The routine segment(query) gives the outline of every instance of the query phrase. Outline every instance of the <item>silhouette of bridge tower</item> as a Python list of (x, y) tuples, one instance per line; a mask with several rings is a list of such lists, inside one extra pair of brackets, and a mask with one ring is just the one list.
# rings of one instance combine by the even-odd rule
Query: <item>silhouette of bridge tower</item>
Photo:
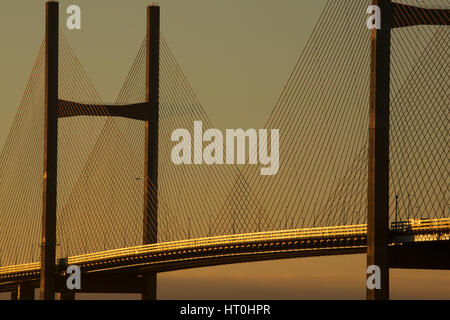
[(428, 9), (420, 8), (396, 3), (389, 0), (374, 0), (373, 4), (378, 6), (381, 11), (381, 29), (373, 29), (371, 35), (371, 78), (369, 124), (369, 156), (368, 179), (368, 211), (367, 266), (375, 265), (379, 266), (381, 271), (381, 289), (371, 290), (367, 288), (367, 299), (389, 299), (389, 189), (389, 145), (390, 81), (390, 47), (391, 29), (420, 25), (432, 25), (449, 24), (448, 10)]
[[(143, 244), (157, 243), (157, 215), (158, 157), (158, 129), (159, 107), (159, 53), (160, 31), (160, 8), (156, 4), (147, 7), (146, 90), (146, 103), (122, 106), (112, 105), (83, 105), (76, 102), (58, 100), (58, 80), (59, 2), (46, 2), (45, 64), (45, 118), (44, 189), (41, 266), (42, 265), (40, 292), (43, 299), (53, 299), (55, 294), (55, 287), (56, 231), (57, 150), (58, 118), (72, 116), (99, 116), (104, 115), (98, 110), (106, 108), (110, 116), (124, 117), (141, 121), (145, 121), (145, 171), (144, 175)], [(142, 296), (146, 299), (156, 299), (156, 273), (149, 273), (144, 275)], [(63, 103), (71, 106), (71, 112), (64, 113), (60, 107)], [(150, 187), (157, 194), (153, 197), (150, 196)]]
[[(232, 231), (215, 237), (210, 223), (207, 237), (158, 243), (158, 220), (161, 215), (161, 199), (158, 192), (158, 153), (162, 151), (158, 141), (160, 130), (160, 49), (160, 7), (154, 4), (147, 8), (147, 32), (145, 44), (145, 101), (141, 103), (116, 105), (91, 104), (59, 99), (59, 3), (52, 1), (46, 2), (46, 19), (44, 67), (45, 71), (44, 166), (43, 187), (42, 234), (40, 263), (6, 266), (3, 271), (0, 265), (0, 291), (13, 290), (12, 299), (32, 299), (39, 282), (41, 299), (53, 299), (58, 292), (61, 299), (75, 299), (75, 293), (64, 288), (64, 272), (59, 262), (55, 265), (57, 241), (58, 119), (81, 116), (93, 117), (106, 115), (145, 122), (144, 180), (144, 193), (142, 222), (143, 228), (140, 246), (108, 250), (67, 258), (68, 262), (94, 272), (83, 278), (83, 292), (140, 293), (143, 299), (156, 299), (157, 272), (241, 262), (299, 257), (359, 253), (367, 253), (367, 266), (378, 265), (381, 271), (381, 288), (367, 291), (367, 299), (389, 299), (389, 268), (450, 269), (450, 256), (444, 254), (450, 247), (450, 219), (420, 219), (419, 225), (402, 225), (396, 229), (389, 226), (390, 172), (390, 143), (391, 33), (392, 29), (423, 25), (449, 25), (448, 10), (415, 7), (386, 0), (372, 0), (381, 10), (381, 28), (371, 30), (368, 165), (364, 161), (364, 193), (367, 197), (367, 207), (364, 201), (364, 216), (367, 212), (367, 224), (340, 225), (334, 220), (332, 225), (318, 226), (316, 214), (316, 203), (313, 212), (314, 225), (309, 228), (294, 229), (294, 218), (292, 218), (292, 230), (278, 230), (261, 218), (261, 212), (265, 212), (264, 206), (258, 203), (254, 206), (257, 213), (257, 232), (243, 228), (237, 233), (238, 221), (234, 221), (234, 215), (249, 209), (241, 204), (253, 197), (250, 191), (253, 181), (248, 182), (240, 172), (230, 196), (224, 206), (230, 202), (233, 214)], [(437, 243), (421, 243), (415, 238), (431, 239)], [(287, 212), (293, 210), (286, 207), (285, 226), (289, 225)], [(347, 224), (346, 208), (342, 204), (342, 213)], [(261, 222), (267, 226), (261, 230)], [(216, 222), (225, 224), (225, 219)], [(339, 191), (335, 197), (341, 198)]]

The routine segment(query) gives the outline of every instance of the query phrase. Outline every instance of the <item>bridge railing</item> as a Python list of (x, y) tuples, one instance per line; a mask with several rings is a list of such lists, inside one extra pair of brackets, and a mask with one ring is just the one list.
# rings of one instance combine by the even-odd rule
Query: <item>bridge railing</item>
[(368, 228), (364, 225), (325, 227), (279, 231), (274, 231), (234, 235), (230, 235), (192, 239), (145, 245), (106, 251), (95, 253), (76, 256), (69, 258), (69, 264), (75, 264), (95, 260), (99, 260), (124, 256), (144, 254), (150, 252), (155, 252), (175, 250), (182, 250), (195, 248), (227, 245), (241, 243), (265, 241), (280, 241), (284, 240), (333, 236), (342, 236), (360, 234), (365, 234)]
[(29, 263), (17, 265), (15, 265), (0, 267), (0, 274), (7, 274), (21, 272), (21, 273), (35, 271), (36, 269), (40, 269), (41, 263), (39, 262), (32, 262), (34, 263)]
[[(69, 263), (77, 263), (94, 260), (106, 259), (134, 254), (136, 255), (143, 254), (147, 252), (154, 252), (174, 250), (181, 250), (193, 248), (216, 246), (227, 245), (241, 243), (278, 240), (281, 241), (289, 239), (305, 239), (310, 238), (342, 236), (365, 234), (367, 231), (367, 224), (356, 225), (325, 227), (263, 232), (234, 235), (229, 235), (183, 240), (161, 243), (124, 248), (76, 256), (69, 258)], [(445, 228), (450, 228), (450, 218), (444, 218), (442, 219), (424, 219), (422, 220), (416, 219), (409, 230), (416, 231)]]
[(432, 229), (449, 228), (450, 226), (450, 218), (442, 218), (440, 219), (411, 219), (404, 221), (396, 221), (391, 223), (391, 230), (396, 232), (401, 231), (401, 232), (412, 231), (419, 231)]

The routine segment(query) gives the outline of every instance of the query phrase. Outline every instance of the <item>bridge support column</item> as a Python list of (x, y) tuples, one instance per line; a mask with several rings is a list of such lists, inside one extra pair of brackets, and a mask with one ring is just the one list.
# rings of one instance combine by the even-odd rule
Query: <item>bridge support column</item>
[(59, 292), (57, 295), (57, 299), (60, 300), (75, 300), (75, 291), (62, 291), (64, 292)]
[(11, 291), (10, 295), (10, 299), (13, 300), (18, 300), (18, 289), (13, 290), (15, 291)]
[[(145, 123), (145, 163), (144, 186), (144, 207), (143, 230), (143, 244), (157, 243), (157, 239), (158, 219), (157, 220), (158, 204), (158, 150), (159, 104), (159, 52), (160, 30), (160, 10), (159, 6), (149, 6), (147, 9), (147, 47), (146, 80), (146, 99), (148, 103), (148, 111)], [(156, 299), (156, 273), (143, 274), (143, 286), (142, 299)]]
[(26, 284), (19, 284), (15, 290), (11, 292), (11, 300), (34, 300), (35, 298), (35, 294), (34, 287), (31, 286)]
[(156, 272), (152, 272), (154, 273), (149, 273), (144, 275), (142, 279), (142, 300), (156, 300), (157, 296), (157, 276)]
[(392, 9), (391, 0), (373, 0), (373, 4), (379, 6), (381, 10), (381, 29), (372, 29), (371, 34), (370, 106), (369, 125), (369, 148), (368, 181), (367, 258), (367, 266), (374, 265), (379, 266), (381, 273), (381, 289), (367, 289), (367, 299), (389, 299), (389, 263), (388, 252), (389, 230), (389, 110), (390, 80), (390, 24)]
[(46, 9), (45, 60), (45, 116), (44, 139), (44, 162), (43, 185), (43, 204), (42, 227), (41, 262), (40, 289), (40, 298), (53, 300), (55, 295), (55, 267), (56, 233), (57, 165), (57, 112), (58, 90), (58, 43), (59, 21), (59, 4), (56, 2), (46, 2)]
[(34, 287), (31, 286), (26, 284), (20, 284), (18, 288), (18, 300), (34, 300), (35, 298), (35, 291)]

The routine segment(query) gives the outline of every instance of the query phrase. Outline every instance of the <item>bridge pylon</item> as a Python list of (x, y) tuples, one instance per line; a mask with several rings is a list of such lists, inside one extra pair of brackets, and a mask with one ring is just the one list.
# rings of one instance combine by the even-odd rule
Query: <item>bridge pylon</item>
[(419, 25), (448, 25), (448, 10), (442, 9), (423, 8), (400, 4), (387, 0), (373, 0), (372, 4), (379, 7), (381, 11), (381, 28), (371, 30), (370, 96), (369, 121), (368, 202), (367, 235), (367, 266), (375, 265), (380, 268), (380, 288), (371, 289), (367, 288), (367, 299), (373, 300), (378, 299), (389, 299), (389, 268), (392, 263), (389, 258), (389, 243), (390, 239), (389, 228), (389, 148), (390, 80), (390, 63), (391, 29)]
[[(146, 62), (146, 101), (148, 104), (147, 117), (145, 121), (145, 163), (144, 186), (144, 206), (143, 229), (143, 244), (151, 244), (157, 242), (157, 237), (158, 221), (157, 217), (158, 209), (158, 157), (159, 115), (159, 54), (160, 32), (160, 7), (156, 5), (151, 5), (147, 7), (147, 42), (146, 51), (147, 55)], [(142, 299), (151, 300), (156, 300), (156, 272), (143, 274), (143, 286)]]
[(46, 5), (45, 48), (45, 97), (44, 152), (43, 193), (42, 232), (41, 255), (40, 296), (40, 299), (51, 300), (55, 299), (55, 275), (56, 269), (55, 265), (56, 253), (56, 214), (57, 192), (57, 146), (58, 124), (58, 62), (59, 20), (59, 2), (48, 1)]
[[(143, 233), (143, 244), (157, 243), (158, 218), (158, 139), (159, 117), (159, 53), (160, 31), (160, 8), (156, 5), (147, 6), (146, 102), (137, 104), (124, 106), (110, 105), (84, 105), (77, 102), (58, 100), (58, 61), (59, 3), (54, 1), (47, 1), (46, 7), (45, 58), (45, 105), (44, 150), (43, 199), (41, 259), (40, 292), (40, 299), (55, 299), (55, 294), (57, 290), (55, 283), (56, 268), (55, 264), (56, 256), (56, 242), (57, 158), (58, 119), (73, 116), (103, 116), (105, 109), (109, 115), (145, 121), (145, 161), (144, 184)], [(156, 299), (156, 272), (142, 274), (142, 299)], [(61, 105), (68, 104), (74, 109), (68, 114)]]

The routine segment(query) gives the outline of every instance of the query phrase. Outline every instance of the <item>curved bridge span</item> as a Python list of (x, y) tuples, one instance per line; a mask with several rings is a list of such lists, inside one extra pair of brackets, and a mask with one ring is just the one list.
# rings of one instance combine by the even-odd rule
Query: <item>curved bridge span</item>
[[(359, 225), (324, 227), (219, 236), (169, 242), (131, 247), (74, 256), (59, 260), (57, 267), (57, 277), (63, 279), (66, 265), (78, 265), (85, 276), (94, 275), (98, 276), (115, 274), (135, 278), (148, 271), (161, 272), (235, 263), (316, 256), (365, 253), (366, 247), (367, 225)], [(413, 220), (393, 224), (391, 228), (391, 249), (393, 253), (391, 263), (393, 267), (399, 267), (414, 260), (424, 268), (435, 268), (429, 258), (422, 257), (418, 250), (432, 254), (434, 248), (450, 247), (450, 218), (443, 219)], [(13, 266), (0, 267), (0, 291), (8, 291), (10, 286), (19, 282), (35, 283), (37, 288), (40, 276), (40, 262)], [(442, 263), (442, 260), (449, 260), (449, 257), (439, 257), (439, 268), (446, 267), (449, 262)], [(409, 255), (408, 249), (415, 249), (415, 256), (408, 259), (404, 258)], [(424, 263), (429, 263), (428, 267)]]

